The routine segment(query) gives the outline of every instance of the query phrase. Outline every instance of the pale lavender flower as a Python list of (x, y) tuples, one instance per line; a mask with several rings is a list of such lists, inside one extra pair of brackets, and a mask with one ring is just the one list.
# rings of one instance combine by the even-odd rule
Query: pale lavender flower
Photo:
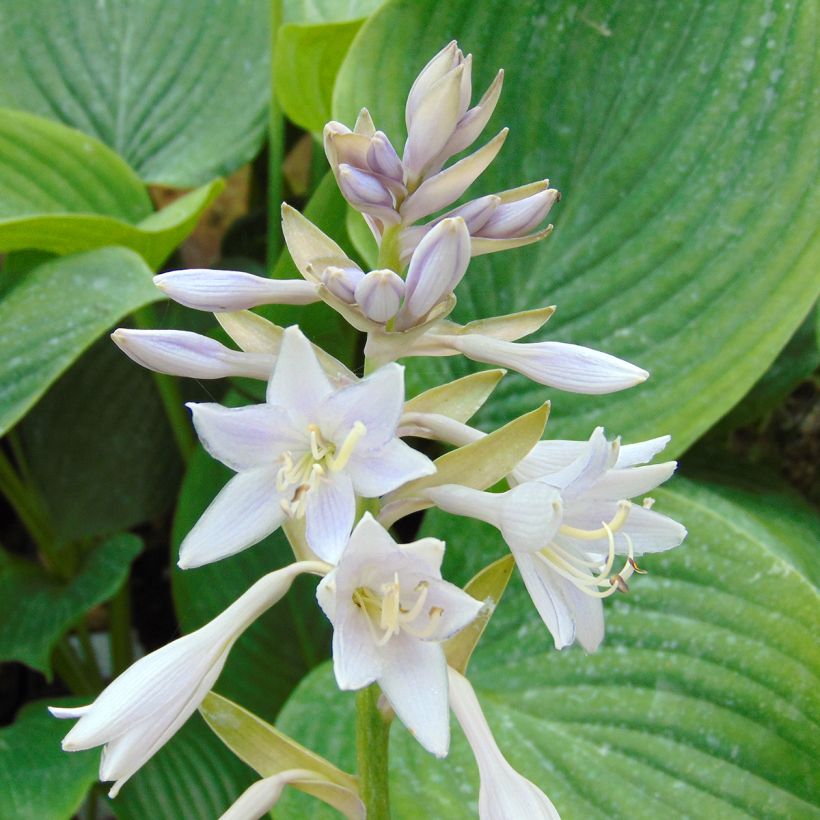
[(504, 757), (493, 736), (474, 691), (468, 680), (450, 667), (448, 673), (449, 690), (451, 707), (471, 747), (479, 769), (480, 780), (479, 801), (479, 818), (483, 820), (560, 820), (559, 814), (552, 803), (542, 790), (515, 770)]
[(51, 714), (60, 718), (80, 718), (64, 739), (63, 750), (76, 751), (104, 745), (100, 768), (100, 780), (116, 780), (109, 794), (113, 798), (125, 782), (168, 741), (198, 707), (219, 676), (233, 644), (251, 623), (286, 594), (296, 576), (305, 572), (323, 574), (330, 568), (316, 561), (296, 563), (264, 576), (215, 619), (194, 632), (180, 638), (140, 659), (110, 684), (90, 705), (70, 708), (50, 707)]
[(441, 643), (468, 625), (485, 606), (460, 589), (442, 580), (440, 567), (445, 544), (431, 537), (399, 546), (368, 512), (357, 525), (335, 569), (321, 581), (317, 590), (318, 602), (334, 626), (333, 661), (337, 683), (342, 690), (356, 690), (377, 681), (398, 717), (426, 749), (439, 757), (448, 754), (449, 732), (446, 661)]
[[(676, 462), (637, 466), (650, 458), (666, 443), (662, 438), (632, 446), (619, 462), (620, 441), (607, 442), (602, 428), (596, 428), (588, 442), (540, 442), (512, 474), (513, 488), (505, 493), (488, 493), (457, 485), (445, 485), (427, 490), (426, 495), (443, 510), (484, 520), (500, 530), (511, 549), (533, 601), (559, 649), (577, 640), (588, 651), (595, 651), (604, 635), (602, 599), (618, 591), (627, 591), (627, 580), (638, 570), (634, 556), (671, 549), (682, 542), (687, 532), (679, 523), (644, 506), (635, 506), (626, 499), (645, 494), (672, 476)], [(627, 555), (623, 567), (613, 574), (615, 555)], [(545, 463), (559, 468), (542, 474)]]
[(397, 439), (396, 429), (404, 401), (403, 369), (397, 365), (385, 366), (359, 382), (335, 388), (322, 369), (309, 342), (296, 327), (287, 328), (264, 404), (230, 409), (212, 403), (190, 404), (199, 438), (210, 454), (237, 472), (218, 495), (182, 543), (179, 562), (181, 568), (195, 567), (231, 555), (261, 540), (281, 525), (286, 518), (305, 519), (307, 544), (321, 558), (335, 563), (344, 547), (354, 521), (356, 496), (376, 497), (395, 489), (407, 481), (436, 471), (429, 459)]

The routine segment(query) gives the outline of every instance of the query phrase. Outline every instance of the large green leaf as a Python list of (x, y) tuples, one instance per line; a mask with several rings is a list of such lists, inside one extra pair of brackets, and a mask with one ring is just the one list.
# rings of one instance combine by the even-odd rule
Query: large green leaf
[(151, 273), (143, 260), (132, 251), (121, 248), (104, 248), (90, 252), (47, 261), (22, 278), (0, 301), (0, 349), (3, 353), (0, 363), (0, 435), (17, 422), (56, 379), (101, 334), (123, 316), (162, 297), (151, 281)]
[(164, 748), (142, 768), (123, 788), (119, 796), (108, 804), (119, 820), (199, 820), (220, 817), (226, 810), (256, 778), (250, 769), (231, 752), (222, 743), (206, 726), (199, 715), (195, 714)]
[(19, 435), (25, 450), (28, 471), (47, 508), (49, 521), (58, 539), (64, 543), (125, 529), (161, 514), (172, 507), (182, 472), (179, 455), (151, 374), (133, 363), (106, 337), (98, 341), (48, 392), (19, 425)]
[[(243, 635), (230, 653), (226, 666), (215, 689), (265, 719), (272, 720), (295, 685), (317, 663), (326, 657), (329, 649), (329, 633), (327, 623), (315, 603), (315, 579), (299, 578), (285, 598), (261, 617)], [(203, 567), (181, 571), (174, 565), (172, 578), (175, 603), (180, 625), (187, 632), (197, 628), (223, 611), (259, 577), (292, 561), (292, 553), (283, 533), (279, 530), (259, 544), (234, 556)], [(175, 565), (180, 542), (233, 473), (213, 459), (199, 447), (192, 458), (183, 483), (173, 527), (172, 561)], [(232, 393), (225, 401), (229, 404), (237, 403), (238, 395)]]
[[(602, 649), (590, 656), (577, 649), (557, 653), (520, 582), (512, 583), (475, 654), (469, 672), (497, 740), (513, 765), (545, 789), (565, 818), (752, 817), (820, 817), (818, 722), (820, 718), (820, 657), (814, 637), (820, 624), (817, 590), (795, 568), (796, 559), (820, 539), (819, 524), (792, 498), (676, 480), (673, 490), (657, 490), (658, 508), (686, 523), (691, 534), (682, 548), (641, 560), (650, 573), (635, 581), (632, 592), (607, 603), (607, 636)], [(448, 760), (429, 757), (402, 729), (393, 729), (391, 783), (396, 818), (416, 817), (421, 804), (430, 817), (474, 817), (476, 776), (470, 753), (457, 728)], [(329, 670), (325, 667), (307, 679), (283, 710), (278, 727), (343, 767), (350, 766), (352, 698), (334, 694)], [(506, 548), (488, 526), (438, 514), (428, 516), (423, 532), (448, 539), (447, 564), (459, 581)], [(297, 797), (287, 797), (285, 817), (322, 817), (318, 812), (301, 814)]]
[(64, 820), (71, 817), (80, 806), (87, 791), (97, 778), (98, 754), (93, 751), (70, 753), (63, 752), (59, 744), (67, 729), (67, 724), (50, 716), (46, 705), (71, 706), (78, 704), (75, 699), (59, 697), (30, 703), (20, 710), (13, 725), (0, 729), (0, 817), (16, 820)]
[(117, 244), (132, 248), (141, 254), (152, 267), (157, 268), (193, 228), (202, 213), (223, 188), (223, 182), (216, 180), (185, 195), (159, 212), (154, 212), (144, 186), (131, 168), (116, 154), (99, 141), (71, 128), (22, 111), (0, 110), (0, 252), (32, 248), (64, 254)]
[(50, 654), (57, 641), (86, 611), (114, 596), (126, 580), (131, 562), (140, 552), (143, 543), (136, 535), (120, 534), (109, 539), (86, 555), (74, 576), (67, 582), (59, 581), (33, 562), (0, 552), (0, 596), (10, 616), (5, 618), (0, 637), (0, 660), (18, 660), (50, 676)]
[[(396, 145), (403, 143), (403, 101), (416, 72), (452, 36), (475, 55), (474, 86), (481, 91), (501, 65), (507, 69), (504, 92), (488, 133), (506, 124), (512, 129), (501, 155), (475, 188), (476, 195), (512, 187), (548, 175), (565, 196), (554, 212), (555, 235), (537, 246), (476, 259), (458, 291), (457, 319), (465, 320), (547, 304), (560, 308), (545, 333), (551, 338), (591, 345), (634, 361), (653, 372), (647, 384), (609, 397), (557, 396), (551, 426), (556, 434), (585, 438), (597, 423), (637, 438), (671, 431), (679, 453), (734, 405), (770, 364), (807, 313), (816, 296), (819, 106), (810, 104), (819, 88), (814, 38), (818, 6), (807, 0), (772, 5), (764, 0), (677, 3), (666, 0), (562, 2), (489, 0), (479, 5), (471, 1), (394, 0), (377, 11), (361, 29), (339, 73), (334, 96), (334, 117), (350, 124), (364, 104)], [(505, 380), (483, 418), (496, 423), (540, 402), (546, 391), (517, 377)], [(461, 375), (471, 366), (459, 357), (413, 363), (416, 380), (425, 385)], [(396, 31), (412, 49), (396, 48)]]
[(144, 180), (187, 188), (236, 169), (254, 156), (264, 136), (269, 78), (269, 42), (268, 3), (263, 0), (235, 0), (229, 4), (214, 0), (146, 0), (117, 3), (73, 2), (69, 0), (42, 0), (34, 13), (28, 4), (8, 4), (0, 20), (0, 102), (64, 122), (100, 139), (124, 158)]

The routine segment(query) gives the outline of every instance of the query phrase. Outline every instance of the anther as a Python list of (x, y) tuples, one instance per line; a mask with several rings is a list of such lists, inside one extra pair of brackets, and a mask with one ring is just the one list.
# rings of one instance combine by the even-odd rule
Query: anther
[(647, 571), (639, 567), (632, 556), (627, 558), (628, 563), (632, 568), (635, 573), (642, 574), (647, 574)]
[(619, 592), (625, 593), (629, 593), (629, 588), (625, 580), (619, 574), (615, 574), (610, 580), (610, 584), (617, 588)]

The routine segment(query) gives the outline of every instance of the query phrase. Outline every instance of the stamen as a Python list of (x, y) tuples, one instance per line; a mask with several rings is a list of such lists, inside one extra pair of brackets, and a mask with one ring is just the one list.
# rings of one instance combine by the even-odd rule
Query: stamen
[(341, 447), (335, 455), (328, 455), (325, 460), (330, 470), (335, 472), (344, 468), (348, 462), (359, 440), (366, 434), (367, 430), (366, 426), (360, 421), (356, 421), (344, 441)]
[(617, 532), (625, 523), (632, 505), (628, 500), (619, 502), (619, 509), (611, 521), (607, 524), (602, 521), (602, 528), (595, 530), (586, 530), (562, 524), (559, 529), (560, 534), (585, 540), (597, 540), (608, 536), (608, 531)]
[(422, 629), (418, 629), (409, 625), (403, 627), (405, 631), (417, 638), (425, 638), (429, 637), (435, 633), (439, 622), (444, 613), (442, 607), (433, 607), (429, 610), (427, 626)]

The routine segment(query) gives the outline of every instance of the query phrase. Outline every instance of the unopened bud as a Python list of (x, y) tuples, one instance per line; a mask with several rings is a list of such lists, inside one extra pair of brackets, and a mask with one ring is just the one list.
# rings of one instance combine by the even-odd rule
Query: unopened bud
[(405, 283), (395, 272), (386, 269), (369, 272), (360, 280), (355, 290), (355, 300), (359, 305), (363, 313), (371, 320), (377, 322), (385, 322), (392, 318), (398, 312), (405, 289)]
[(321, 278), (323, 282), (332, 293), (349, 304), (355, 302), (354, 293), (356, 287), (365, 274), (357, 267), (353, 266), (345, 267), (329, 266), (323, 270)]
[(369, 167), (375, 172), (400, 183), (403, 181), (404, 169), (399, 157), (389, 140), (383, 132), (379, 131), (371, 139), (368, 147), (366, 159)]
[(544, 219), (559, 196), (558, 191), (554, 189), (546, 189), (521, 200), (500, 204), (483, 226), (475, 233), (479, 236), (489, 238), (510, 238), (524, 235), (538, 226)]

